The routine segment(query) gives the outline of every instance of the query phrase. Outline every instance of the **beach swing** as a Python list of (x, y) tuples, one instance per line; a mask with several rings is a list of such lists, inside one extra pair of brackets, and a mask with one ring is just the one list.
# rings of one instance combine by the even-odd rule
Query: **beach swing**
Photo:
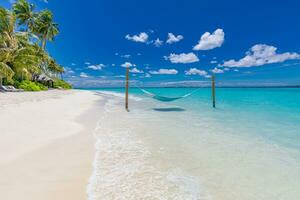
[[(182, 96), (176, 97), (168, 97), (157, 95), (146, 90), (138, 87), (141, 91), (154, 99), (163, 102), (170, 102), (185, 98), (191, 95), (200, 89), (201, 88), (196, 89), (193, 91), (189, 93)], [(129, 90), (129, 63), (126, 67), (125, 92), (125, 109), (129, 112)], [(213, 73), (212, 78), (212, 104), (214, 108), (216, 107), (215, 90), (215, 76)]]
[(139, 88), (142, 92), (154, 99), (162, 102), (170, 102), (182, 99), (187, 97), (191, 95), (195, 92), (201, 88), (196, 89), (193, 91), (189, 93), (182, 96), (176, 97), (169, 97), (157, 95), (146, 90), (141, 88)]

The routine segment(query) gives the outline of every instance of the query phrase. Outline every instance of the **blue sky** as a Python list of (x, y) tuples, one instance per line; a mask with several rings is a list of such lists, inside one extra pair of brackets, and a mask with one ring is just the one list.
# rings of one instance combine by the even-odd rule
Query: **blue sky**
[[(177, 86), (200, 85), (204, 83), (208, 83), (211, 73), (215, 71), (219, 85), (288, 85), (300, 84), (300, 15), (299, 11), (300, 1), (259, 1), (255, 0), (249, 1), (205, 1), (195, 0), (175, 1), (167, 0), (161, 1), (113, 0), (49, 0), (47, 4), (42, 0), (35, 0), (38, 10), (46, 8), (52, 10), (55, 16), (55, 20), (60, 26), (60, 34), (53, 43), (49, 43), (47, 48), (60, 64), (66, 67), (64, 78), (79, 87), (123, 86), (125, 68), (120, 66), (126, 63), (131, 66), (131, 81), (140, 86)], [(0, 6), (10, 7), (10, 0), (1, 0)]]

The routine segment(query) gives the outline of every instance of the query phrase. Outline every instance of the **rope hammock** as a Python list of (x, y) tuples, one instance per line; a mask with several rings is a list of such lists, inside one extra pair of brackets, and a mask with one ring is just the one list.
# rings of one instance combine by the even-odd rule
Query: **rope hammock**
[(185, 98), (191, 95), (200, 89), (200, 88), (197, 89), (193, 91), (182, 96), (176, 97), (169, 97), (157, 95), (146, 90), (141, 88), (139, 88), (142, 92), (156, 100), (164, 102), (170, 102)]

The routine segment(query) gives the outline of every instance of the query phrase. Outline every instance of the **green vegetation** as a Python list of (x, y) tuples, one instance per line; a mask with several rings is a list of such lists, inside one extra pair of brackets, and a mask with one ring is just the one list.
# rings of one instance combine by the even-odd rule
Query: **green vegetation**
[(43, 85), (39, 83), (30, 81), (29, 80), (25, 80), (21, 82), (20, 83), (18, 88), (23, 89), (26, 91), (37, 91), (48, 90), (48, 88)]
[(56, 79), (54, 82), (54, 88), (63, 89), (72, 89), (72, 86), (68, 83), (60, 79)]
[(53, 14), (48, 10), (44, 10), (40, 12), (34, 12), (35, 5), (29, 3), (25, 0), (19, 0), (15, 3), (14, 3), (10, 11), (0, 6), (0, 82), (13, 84), (17, 87), (27, 90), (36, 91), (36, 89), (45, 90), (45, 86), (41, 87), (37, 82), (40, 82), (46, 86), (53, 85), (46, 81), (39, 80), (39, 76), (41, 75), (45, 76), (52, 81), (57, 82), (55, 87), (70, 88), (70, 85), (58, 79), (59, 75), (64, 72), (64, 68), (58, 64), (49, 54), (46, 49), (47, 41), (53, 41), (55, 37), (59, 32), (58, 25), (53, 20)]

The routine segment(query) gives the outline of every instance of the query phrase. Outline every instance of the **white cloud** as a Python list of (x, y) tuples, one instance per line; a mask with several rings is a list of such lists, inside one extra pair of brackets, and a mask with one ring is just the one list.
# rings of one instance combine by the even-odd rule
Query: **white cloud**
[(71, 63), (72, 66), (76, 66), (76, 64), (75, 63)]
[(238, 69), (234, 69), (235, 73), (236, 72), (240, 71)]
[(126, 62), (122, 64), (121, 67), (131, 67), (136, 65), (129, 62)]
[(230, 69), (228, 68), (224, 68), (224, 71), (230, 71)]
[(121, 55), (120, 57), (122, 58), (126, 58), (127, 59), (131, 57), (131, 55), (127, 54), (125, 55)]
[(135, 67), (131, 69), (130, 72), (133, 73), (145, 73), (143, 71), (138, 69)]
[(168, 38), (166, 42), (166, 43), (170, 44), (178, 42), (184, 38), (182, 35), (175, 36), (173, 33), (168, 33)]
[(174, 86), (179, 87), (177, 86), (192, 87), (202, 87), (206, 86), (206, 87), (211, 85), (211, 83), (207, 81), (201, 81), (189, 80), (187, 81), (178, 81), (166, 82), (162, 82), (161, 81), (160, 86)]
[(146, 43), (147, 42), (149, 37), (147, 33), (143, 32), (142, 32), (138, 35), (129, 36), (131, 35), (127, 34), (125, 37), (126, 39), (136, 42)]
[(123, 75), (117, 75), (113, 77), (117, 78), (125, 78), (127, 76)]
[(79, 76), (82, 78), (88, 78), (89, 77), (86, 73), (82, 72), (81, 72)]
[(92, 64), (90, 62), (85, 62), (84, 64), (88, 65)]
[(174, 69), (160, 69), (157, 71), (151, 71), (148, 73), (152, 74), (156, 74), (154, 75), (158, 74), (162, 74), (173, 75), (178, 74), (178, 71)]
[(213, 60), (209, 63), (214, 64), (218, 63), (217, 62), (216, 60)]
[(70, 74), (74, 74), (75, 72), (69, 67), (64, 67), (65, 73), (65, 74), (69, 75)]
[(212, 34), (208, 32), (205, 32), (201, 37), (198, 43), (198, 44), (193, 47), (193, 50), (210, 50), (219, 47), (221, 47), (224, 41), (224, 35), (225, 35), (223, 30), (221, 29), (216, 29)]
[(146, 73), (145, 76), (146, 78), (150, 78), (152, 76), (148, 73)]
[(164, 57), (166, 60), (170, 60), (170, 62), (175, 63), (191, 63), (198, 62), (199, 60), (199, 59), (194, 53), (190, 53), (184, 54), (186, 53), (176, 54), (172, 53), (168, 56), (164, 56)]
[(112, 63), (114, 64), (111, 64), (112, 67), (116, 66), (116, 64)]
[(100, 64), (96, 65), (91, 65), (87, 67), (88, 69), (97, 70), (102, 70), (103, 66), (104, 67), (106, 66), (103, 64)]
[(153, 44), (157, 47), (159, 47), (163, 45), (163, 41), (158, 38), (154, 41), (154, 43)]
[(205, 77), (209, 74), (204, 70), (202, 70), (195, 68), (190, 68), (189, 70), (185, 71), (185, 74), (188, 75), (197, 75)]
[(224, 70), (220, 69), (215, 67), (215, 68), (211, 70), (213, 73), (217, 74), (224, 73)]
[(255, 45), (247, 52), (245, 57), (238, 60), (237, 61), (233, 59), (224, 62), (222, 66), (229, 67), (246, 67), (261, 66), (267, 64), (278, 63), (283, 62), (287, 60), (300, 59), (300, 54), (287, 52), (285, 53), (279, 54), (276, 52), (277, 48), (273, 46), (271, 46), (264, 44), (259, 44)]

